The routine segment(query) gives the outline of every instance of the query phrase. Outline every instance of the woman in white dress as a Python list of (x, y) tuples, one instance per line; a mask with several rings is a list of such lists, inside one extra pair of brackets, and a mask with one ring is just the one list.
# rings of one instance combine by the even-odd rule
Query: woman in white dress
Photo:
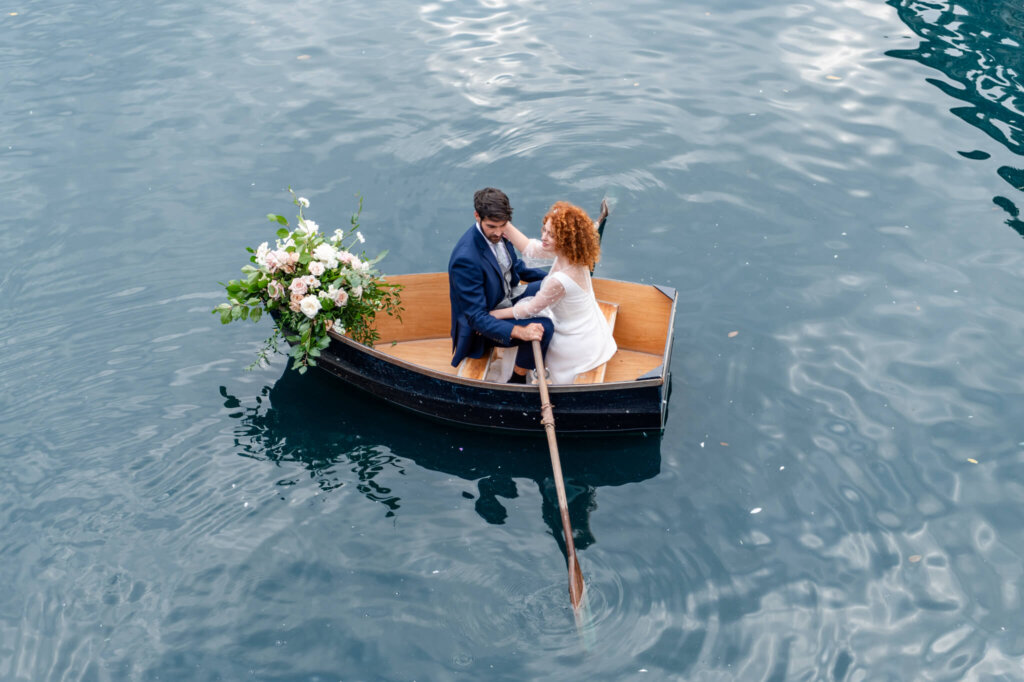
[(501, 319), (522, 319), (543, 315), (551, 317), (554, 323), (554, 334), (545, 358), (552, 384), (571, 384), (578, 374), (588, 371), (608, 361), (618, 350), (611, 331), (598, 305), (593, 290), (590, 273), (600, 254), (599, 238), (593, 222), (581, 208), (563, 201), (555, 203), (544, 217), (541, 240), (529, 239), (510, 222), (506, 224), (504, 235), (526, 258), (555, 259), (536, 296), (522, 299), (512, 307), (491, 311), (491, 315)]

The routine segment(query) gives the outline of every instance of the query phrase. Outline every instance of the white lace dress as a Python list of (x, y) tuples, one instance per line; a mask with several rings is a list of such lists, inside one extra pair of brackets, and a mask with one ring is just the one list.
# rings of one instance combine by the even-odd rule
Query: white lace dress
[[(554, 324), (554, 334), (545, 358), (552, 384), (571, 384), (577, 374), (588, 371), (608, 361), (618, 350), (611, 331), (598, 305), (593, 290), (589, 270), (586, 266), (564, 263), (557, 257), (548, 274), (544, 279), (536, 296), (522, 299), (513, 308), (515, 319), (522, 319), (544, 315), (550, 317)], [(552, 258), (556, 254), (544, 250), (539, 240), (531, 239), (523, 253), (528, 258)]]

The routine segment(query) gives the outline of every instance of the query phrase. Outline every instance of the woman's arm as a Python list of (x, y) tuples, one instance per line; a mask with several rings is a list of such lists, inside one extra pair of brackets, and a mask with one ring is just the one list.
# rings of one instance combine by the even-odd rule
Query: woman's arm
[(497, 309), (490, 311), (490, 315), (498, 319), (513, 319), (513, 307), (506, 307), (508, 308)]
[(541, 240), (537, 239), (531, 239), (527, 237), (509, 221), (507, 222), (503, 231), (505, 239), (506, 237), (520, 253), (527, 257), (537, 259), (552, 259), (556, 257), (555, 251), (548, 251), (543, 248)]
[(535, 316), (548, 307), (558, 302), (565, 294), (564, 287), (558, 278), (548, 275), (543, 281), (539, 290), (535, 296), (522, 298), (510, 309), (515, 319), (527, 319)]
[(517, 228), (509, 220), (505, 226), (503, 232), (505, 238), (509, 240), (520, 253), (524, 252), (529, 241), (529, 239)]

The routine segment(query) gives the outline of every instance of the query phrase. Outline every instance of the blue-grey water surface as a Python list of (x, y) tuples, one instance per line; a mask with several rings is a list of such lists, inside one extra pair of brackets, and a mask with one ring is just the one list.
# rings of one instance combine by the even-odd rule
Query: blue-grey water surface
[[(1024, 10), (1012, 0), (889, 0), (564, 2), (509, 0), (98, 3), (25, 0), (0, 7), (0, 326), (0, 681), (28, 680), (1024, 680), (1024, 313), (1020, 304), (1024, 224)], [(431, 424), (373, 401), (324, 376), (286, 371), (284, 358), (245, 373), (271, 323), (222, 325), (209, 313), (253, 246), (271, 236), (265, 213), (290, 213), (288, 185), (313, 202), (307, 214), (328, 230), (345, 225), (361, 193), (367, 246), (389, 273), (444, 270), (450, 246), (472, 221), (471, 192), (490, 184), (509, 192), (518, 224), (535, 234), (546, 206), (563, 198), (593, 210), (605, 195), (615, 204), (597, 274), (679, 289), (671, 404), (665, 435), (560, 442), (590, 606), (578, 625), (569, 606), (553, 486), (544, 439), (498, 437)]]

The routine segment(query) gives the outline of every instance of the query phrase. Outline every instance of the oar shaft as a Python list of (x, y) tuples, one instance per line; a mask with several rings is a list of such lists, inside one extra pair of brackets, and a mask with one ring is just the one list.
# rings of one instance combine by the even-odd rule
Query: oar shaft
[(541, 397), (542, 422), (546, 431), (558, 503), (565, 540), (569, 572), (570, 597), (574, 608), (578, 608), (582, 600), (584, 585), (575, 550), (572, 530), (555, 432), (553, 412), (550, 400), (540, 344), (536, 339), (532, 344)]
[(558, 454), (553, 424), (545, 424), (549, 446), (549, 450), (552, 454), (551, 461), (555, 480), (557, 497), (568, 553), (575, 554), (572, 529), (568, 511), (567, 497), (564, 486), (564, 482)]

